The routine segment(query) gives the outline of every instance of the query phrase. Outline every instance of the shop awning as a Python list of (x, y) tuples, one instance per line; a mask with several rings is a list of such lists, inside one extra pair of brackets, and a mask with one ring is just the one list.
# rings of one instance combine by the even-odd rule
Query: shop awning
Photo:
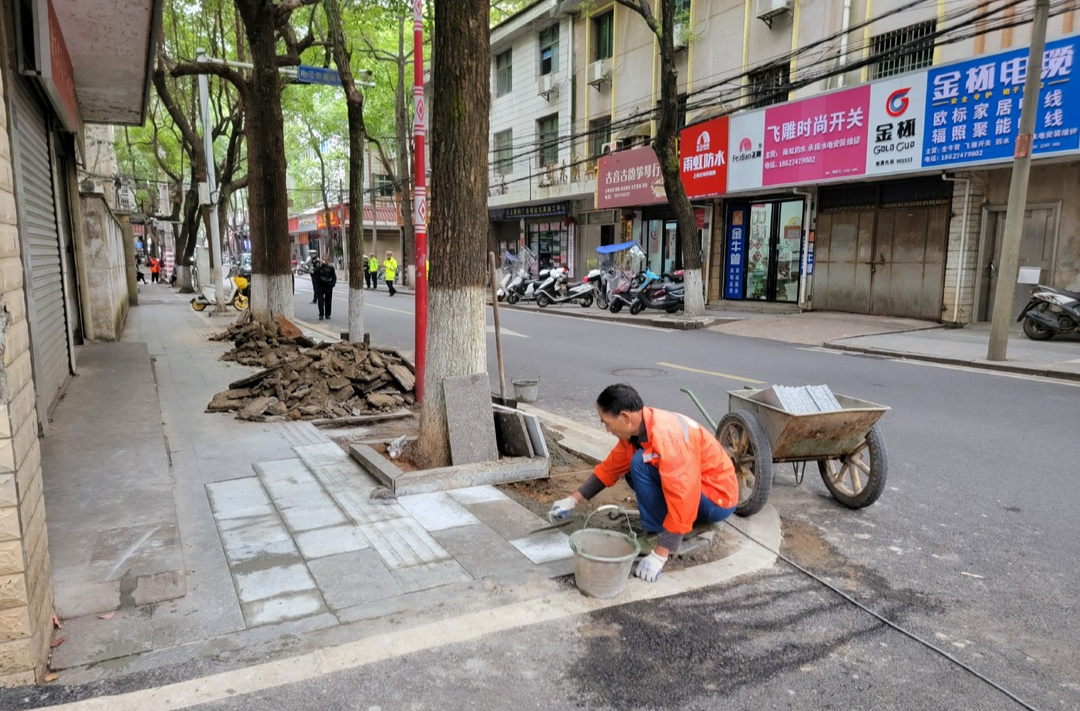
[(652, 138), (651, 125), (651, 120), (647, 120), (632, 124), (614, 133), (613, 138), (620, 140), (626, 140), (635, 137)]

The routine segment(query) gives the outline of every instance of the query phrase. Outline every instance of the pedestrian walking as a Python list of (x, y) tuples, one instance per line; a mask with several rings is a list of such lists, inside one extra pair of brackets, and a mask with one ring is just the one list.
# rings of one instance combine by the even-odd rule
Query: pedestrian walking
[(364, 276), (365, 289), (370, 289), (371, 283), (371, 279), (370, 272), (368, 266), (369, 260), (369, 256), (366, 254), (364, 254), (361, 262)]
[(151, 283), (159, 283), (160, 269), (160, 264), (159, 260), (155, 257), (151, 257), (150, 261)]
[(391, 297), (397, 293), (394, 287), (394, 282), (398, 265), (397, 261), (394, 259), (393, 252), (389, 250), (386, 253), (387, 257), (383, 262), (384, 277)]
[(605, 460), (595, 467), (594, 472), (571, 496), (555, 502), (549, 512), (550, 519), (565, 519), (580, 501), (589, 499), (624, 476), (636, 496), (642, 527), (656, 543), (650, 553), (637, 564), (635, 575), (651, 583), (657, 580), (670, 554), (676, 552), (694, 526), (719, 522), (731, 515), (737, 506), (739, 493), (733, 462), (715, 438), (692, 419), (683, 415), (645, 406), (638, 392), (628, 384), (615, 384), (603, 389), (596, 402), (598, 414), (606, 429), (619, 440)]
[(144, 273), (140, 270), (138, 264), (136, 267), (137, 283), (147, 284), (146, 279)]
[(319, 320), (329, 320), (331, 316), (332, 304), (332, 293), (337, 280), (336, 270), (329, 260), (325, 260), (315, 271), (313, 277), (318, 283), (318, 293), (317, 297), (319, 314)]
[(377, 258), (373, 253), (367, 263), (367, 273), (370, 279), (370, 288), (377, 291), (378, 281), (378, 276), (379, 264)]
[(317, 270), (320, 265), (320, 261), (317, 256), (312, 256), (310, 262), (309, 268), (313, 291), (313, 295), (312, 304), (317, 304), (319, 297), (319, 284), (316, 275)]

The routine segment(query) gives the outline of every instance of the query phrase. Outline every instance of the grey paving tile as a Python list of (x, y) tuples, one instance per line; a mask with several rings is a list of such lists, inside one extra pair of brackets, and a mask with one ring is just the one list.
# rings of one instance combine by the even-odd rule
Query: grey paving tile
[(245, 602), (260, 600), (292, 592), (297, 592), (317, 588), (307, 569), (303, 564), (298, 563), (293, 565), (273, 566), (266, 569), (235, 574), (240, 599)]
[(296, 547), (287, 529), (276, 514), (266, 514), (254, 517), (228, 520), (218, 524), (223, 548), (231, 566), (260, 558), (297, 554)]
[(450, 558), (449, 554), (414, 519), (404, 518), (395, 520), (362, 525), (360, 529), (390, 570), (408, 567)]
[(479, 523), (478, 519), (444, 491), (435, 493), (419, 494), (399, 497), (398, 501), (402, 507), (428, 531), (437, 531), (462, 526), (467, 526)]
[(342, 553), (352, 552), (370, 548), (370, 543), (357, 526), (349, 525), (342, 525), (302, 532), (296, 535), (296, 543), (305, 559), (312, 560)]
[(325, 612), (325, 606), (322, 598), (317, 590), (289, 594), (243, 604), (245, 617), (249, 626), (267, 625), (319, 614)]
[(254, 467), (286, 524), (292, 532), (343, 524), (349, 521), (335, 502), (300, 459), (293, 459), (273, 462), (257, 463)]
[(540, 564), (571, 558), (573, 554), (569, 544), (569, 536), (561, 531), (549, 531), (510, 541), (510, 544), (535, 563)]
[(404, 589), (385, 566), (377, 553), (372, 550), (362, 550), (318, 559), (310, 562), (308, 566), (316, 580), (327, 604), (334, 611), (401, 594)]
[(109, 660), (149, 651), (152, 647), (151, 640), (151, 617), (147, 609), (126, 608), (116, 611), (110, 619), (101, 619), (97, 614), (64, 620), (64, 630), (57, 633), (65, 638), (65, 642), (52, 650), (50, 666), (57, 670)]
[(465, 504), (471, 504), (488, 502), (510, 500), (507, 496), (495, 487), (490, 485), (483, 485), (446, 491), (449, 495), (460, 503)]
[(445, 560), (425, 563), (419, 565), (393, 569), (390, 572), (406, 593), (469, 581), (473, 577), (455, 560)]
[(334, 443), (298, 446), (294, 448), (308, 469), (345, 514), (353, 523), (362, 524), (397, 519), (407, 516), (407, 512), (396, 503), (374, 503), (369, 500), (370, 494), (378, 485), (375, 479), (365, 471), (345, 452)]
[(508, 542), (485, 525), (479, 524), (433, 532), (433, 537), (474, 577), (489, 577), (501, 579), (508, 574), (515, 574), (526, 568), (532, 567), (532, 562)]
[(504, 500), (467, 504), (466, 508), (472, 513), (483, 523), (507, 540), (513, 540), (525, 537), (533, 530), (549, 524), (546, 520), (540, 518), (509, 498)]
[(273, 506), (257, 476), (215, 482), (206, 484), (207, 493), (216, 519), (242, 518), (262, 514), (273, 513)]

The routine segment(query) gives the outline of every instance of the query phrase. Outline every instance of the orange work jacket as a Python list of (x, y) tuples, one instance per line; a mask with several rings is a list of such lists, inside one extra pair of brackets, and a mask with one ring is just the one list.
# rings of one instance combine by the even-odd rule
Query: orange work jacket
[[(732, 461), (715, 437), (692, 419), (676, 413), (645, 407), (642, 412), (648, 440), (642, 447), (645, 461), (658, 468), (668, 511), (663, 528), (671, 533), (685, 534), (690, 532), (696, 519), (702, 494), (722, 508), (729, 508), (738, 504), (738, 485)], [(620, 440), (605, 459), (595, 467), (594, 474), (607, 486), (611, 486), (628, 473), (636, 447), (629, 442)]]

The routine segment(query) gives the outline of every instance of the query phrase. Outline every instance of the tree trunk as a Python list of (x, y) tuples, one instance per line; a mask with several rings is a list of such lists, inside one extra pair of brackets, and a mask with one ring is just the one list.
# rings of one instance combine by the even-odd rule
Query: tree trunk
[(181, 286), (180, 293), (195, 293), (191, 267), (197, 242), (199, 214), (197, 180), (193, 166), (192, 175), (192, 186), (187, 192), (185, 196), (183, 213), (184, 217), (177, 246), (177, 259), (179, 267), (178, 280)]
[(431, 105), (438, 108), (431, 116), (432, 156), (432, 184), (439, 197), (431, 202), (430, 256), (437, 266), (431, 273), (428, 315), (426, 377), (415, 460), (427, 468), (449, 463), (449, 442), (442, 382), (446, 377), (487, 372), (487, 348), (485, 292), (487, 226), (488, 140), (490, 100), (489, 77), (489, 0), (440, 1), (435, 17), (432, 65), (435, 69)]
[(242, 19), (253, 66), (245, 108), (245, 124), (248, 149), (248, 173), (256, 178), (249, 181), (249, 222), (252, 246), (251, 312), (255, 320), (272, 327), (277, 314), (293, 318), (293, 302), (288, 223), (288, 202), (283, 122), (280, 96), (281, 86), (278, 68), (277, 4), (271, 0), (234, 0)]
[(700, 316), (704, 314), (704, 294), (702, 282), (702, 252), (692, 206), (687, 196), (681, 180), (677, 141), (678, 77), (674, 46), (674, 0), (662, 0), (659, 4), (661, 14), (660, 51), (661, 83), (660, 119), (653, 147), (661, 167), (667, 199), (675, 213), (679, 240), (682, 247), (685, 276), (685, 300), (684, 315), (689, 316)]

